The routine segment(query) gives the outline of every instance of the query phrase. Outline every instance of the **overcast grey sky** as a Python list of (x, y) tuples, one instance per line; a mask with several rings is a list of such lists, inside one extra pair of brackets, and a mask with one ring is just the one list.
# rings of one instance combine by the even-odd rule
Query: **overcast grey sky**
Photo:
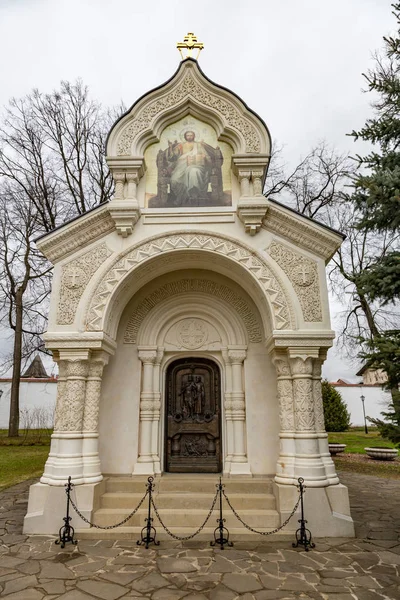
[[(206, 45), (198, 62), (210, 79), (233, 90), (266, 121), (273, 139), (285, 145), (285, 158), (292, 165), (322, 138), (342, 151), (357, 152), (357, 146), (345, 134), (361, 126), (371, 113), (369, 95), (361, 93), (364, 83), (361, 73), (372, 67), (372, 52), (382, 47), (382, 36), (394, 30), (395, 20), (391, 13), (391, 0), (210, 0), (186, 2), (175, 0), (33, 0), (0, 0), (0, 45), (1, 67), (0, 106), (13, 96), (23, 96), (34, 87), (50, 92), (63, 78), (72, 81), (79, 77), (89, 86), (93, 96), (107, 106), (123, 101), (128, 107), (143, 93), (167, 80), (176, 71), (180, 58), (175, 45), (190, 30)], [(325, 373), (330, 378), (349, 377), (354, 371), (330, 355)]]

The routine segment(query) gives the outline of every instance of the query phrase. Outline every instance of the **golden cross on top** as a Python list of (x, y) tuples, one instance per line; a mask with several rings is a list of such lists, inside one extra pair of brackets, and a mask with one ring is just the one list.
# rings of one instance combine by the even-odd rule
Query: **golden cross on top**
[[(183, 60), (186, 58), (192, 57), (192, 53), (194, 49), (199, 49), (197, 54), (196, 59), (197, 60), (201, 51), (204, 47), (203, 43), (197, 41), (197, 37), (192, 33), (189, 32), (184, 38), (183, 42), (177, 42), (177, 48), (179, 51)], [(182, 54), (182, 49), (186, 49), (187, 51), (186, 57)]]

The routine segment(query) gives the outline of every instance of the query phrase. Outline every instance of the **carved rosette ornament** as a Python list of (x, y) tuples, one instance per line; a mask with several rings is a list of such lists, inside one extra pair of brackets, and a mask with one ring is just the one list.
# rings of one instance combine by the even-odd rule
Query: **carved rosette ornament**
[(295, 413), (295, 425), (296, 431), (313, 431), (315, 428), (315, 418), (313, 392), (312, 372), (313, 368), (313, 358), (309, 357), (298, 357), (290, 359), (293, 382), (293, 389)]

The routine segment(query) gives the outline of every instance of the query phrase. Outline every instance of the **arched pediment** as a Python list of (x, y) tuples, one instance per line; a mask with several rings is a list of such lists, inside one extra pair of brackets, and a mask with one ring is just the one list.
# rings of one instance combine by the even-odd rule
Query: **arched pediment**
[(139, 157), (143, 155), (146, 146), (159, 140), (160, 133), (168, 125), (187, 114), (191, 114), (212, 124), (220, 140), (228, 142), (237, 154), (270, 154), (271, 145), (269, 132), (265, 124), (236, 94), (210, 81), (204, 74), (195, 60), (185, 59), (171, 79), (164, 84), (141, 97), (115, 124), (111, 130), (107, 142), (107, 158)]

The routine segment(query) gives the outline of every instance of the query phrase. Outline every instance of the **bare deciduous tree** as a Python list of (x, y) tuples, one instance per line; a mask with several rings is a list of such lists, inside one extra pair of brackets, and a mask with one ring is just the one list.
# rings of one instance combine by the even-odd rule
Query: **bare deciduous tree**
[(50, 290), (50, 267), (35, 249), (33, 239), (78, 215), (111, 198), (113, 191), (113, 181), (105, 160), (105, 139), (113, 121), (121, 114), (124, 106), (104, 111), (99, 104), (90, 99), (87, 87), (79, 80), (75, 83), (62, 82), (59, 90), (46, 95), (36, 90), (24, 98), (11, 100), (0, 126), (0, 187), (1, 202), (0, 215), (0, 237), (2, 265), (0, 294), (0, 320), (14, 331), (13, 366), (9, 435), (18, 435), (19, 407), (19, 384), (22, 359), (43, 346), (39, 337), (45, 328), (46, 320), (43, 310)]

